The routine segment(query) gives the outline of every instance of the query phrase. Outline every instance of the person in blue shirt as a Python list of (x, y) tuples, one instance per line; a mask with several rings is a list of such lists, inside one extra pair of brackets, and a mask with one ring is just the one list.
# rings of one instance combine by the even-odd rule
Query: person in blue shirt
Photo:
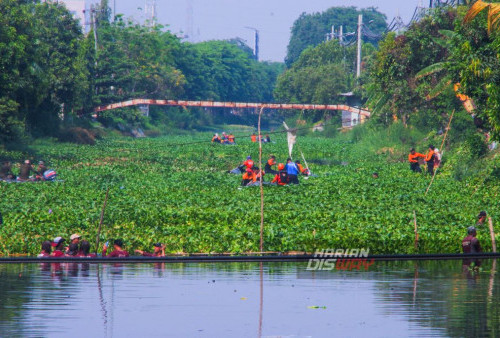
[(299, 168), (298, 168), (297, 164), (292, 161), (290, 157), (289, 159), (288, 157), (286, 166), (285, 168), (287, 172), (288, 178), (288, 183), (297, 184), (299, 184), (298, 176), (300, 172)]

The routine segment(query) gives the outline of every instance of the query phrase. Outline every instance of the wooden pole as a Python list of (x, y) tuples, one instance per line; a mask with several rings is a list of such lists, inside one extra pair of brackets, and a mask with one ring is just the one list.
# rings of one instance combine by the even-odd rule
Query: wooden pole
[(262, 146), (261, 123), (261, 118), (264, 108), (265, 107), (261, 107), (259, 114), (258, 122), (258, 126), (259, 148), (259, 170), (261, 171), (260, 184), (260, 190), (261, 212), (260, 235), (260, 251), (262, 254), (263, 250), (263, 239), (264, 217), (264, 197), (263, 186), (262, 163)]
[(415, 244), (415, 249), (418, 249), (418, 239), (419, 241), (418, 231), (416, 215), (415, 209), (413, 212), (414, 218), (414, 227), (415, 237), (415, 241), (414, 246)]
[(106, 206), (108, 198), (110, 188), (109, 185), (106, 191), (105, 199), (103, 205), (103, 207), (101, 211), (100, 219), (97, 236), (96, 241), (96, 248), (95, 250), (96, 256), (98, 251), (100, 240), (100, 235), (102, 227), (104, 216)]
[[(442, 141), (440, 151), (441, 151), (441, 155), (442, 157), (444, 152), (443, 150), (443, 146), (447, 136), (447, 134), (450, 128), (450, 125), (455, 111), (454, 109), (451, 115), (446, 129), (445, 134)], [(425, 193), (425, 197), (426, 196), (433, 182), (438, 169), (437, 167), (433, 174), (431, 181)]]
[(490, 217), (489, 216), (488, 220), (490, 232), (491, 239), (492, 243), (492, 247), (493, 253), (496, 253), (496, 244), (495, 235), (493, 227), (492, 218)]

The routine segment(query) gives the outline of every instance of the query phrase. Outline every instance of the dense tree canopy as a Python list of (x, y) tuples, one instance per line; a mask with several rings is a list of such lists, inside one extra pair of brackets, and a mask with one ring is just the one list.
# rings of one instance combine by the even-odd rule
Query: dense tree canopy
[(358, 18), (359, 13), (363, 15), (363, 22), (374, 36), (369, 36), (365, 35), (362, 39), (366, 42), (370, 42), (375, 45), (379, 41), (387, 27), (386, 18), (383, 14), (372, 8), (358, 10), (354, 7), (332, 7), (324, 12), (311, 14), (302, 13), (301, 15), (294, 23), (291, 30), (291, 38), (287, 49), (286, 64), (289, 67), (297, 60), (303, 51), (309, 47), (313, 47), (325, 41), (326, 34), (331, 31), (331, 26), (333, 25), (338, 29), (342, 24), (344, 34), (351, 32), (357, 32)]
[[(84, 36), (82, 28), (62, 3), (51, 2), (6, 0), (0, 2), (0, 143), (8, 142), (26, 135), (57, 135), (60, 127), (71, 114), (91, 112), (94, 106), (136, 98), (248, 101), (273, 101), (272, 93), (277, 76), (283, 70), (281, 64), (255, 61), (250, 48), (237, 39), (226, 41), (211, 41), (195, 44), (184, 42), (160, 25), (152, 24), (140, 25), (119, 15), (112, 19), (107, 0), (102, 0), (95, 10), (95, 30)], [(123, 122), (144, 122), (141, 114), (133, 109), (125, 109), (114, 113)], [(175, 112), (182, 119), (191, 120), (200, 118), (200, 112), (182, 111)], [(102, 114), (102, 122), (109, 122), (114, 118), (112, 114)], [(189, 126), (194, 124), (188, 123), (178, 125)]]

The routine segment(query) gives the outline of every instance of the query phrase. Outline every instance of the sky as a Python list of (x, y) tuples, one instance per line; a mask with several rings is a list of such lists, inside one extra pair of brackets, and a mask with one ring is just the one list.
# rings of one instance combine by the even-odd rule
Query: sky
[[(331, 7), (338, 6), (354, 6), (360, 8), (374, 7), (387, 16), (388, 23), (399, 13), (405, 23), (409, 22), (416, 7), (421, 4), (428, 5), (428, 1), (416, 0), (361, 0), (357, 1), (335, 0), (156, 0), (157, 16), (157, 22), (163, 25), (168, 25), (168, 30), (181, 36), (190, 31), (189, 26), (193, 27), (193, 34), (189, 41), (196, 42), (218, 39), (240, 38), (253, 48), (254, 44), (254, 31), (244, 27), (252, 27), (259, 30), (260, 42), (260, 60), (269, 61), (283, 61), (286, 54), (286, 50), (290, 37), (290, 30), (295, 20), (304, 12), (308, 13), (321, 12)], [(145, 19), (145, 2), (154, 0), (109, 0), (110, 8), (115, 7), (117, 12), (141, 22)], [(193, 8), (190, 21), (189, 16), (189, 7)], [(187, 24), (192, 21), (192, 25)]]

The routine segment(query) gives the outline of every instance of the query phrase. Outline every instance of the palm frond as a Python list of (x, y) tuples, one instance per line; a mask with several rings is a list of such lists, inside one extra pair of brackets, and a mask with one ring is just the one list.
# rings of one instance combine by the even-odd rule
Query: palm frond
[(490, 33), (498, 26), (500, 17), (500, 4), (490, 4), (490, 6), (488, 14), (488, 33)]
[(469, 23), (481, 12), (485, 9), (489, 7), (491, 4), (483, 2), (482, 0), (479, 0), (473, 4), (466, 14), (464, 18), (464, 23)]
[(368, 104), (372, 107), (372, 112), (376, 113), (380, 111), (387, 103), (391, 97), (391, 95), (389, 94), (379, 94), (373, 96), (368, 100)]
[(451, 77), (447, 76), (446, 76), (430, 91), (426, 97), (427, 101), (433, 99), (449, 88), (451, 88), (452, 81)]
[(439, 62), (426, 67), (418, 72), (415, 77), (417, 79), (439, 72), (445, 69), (446, 63), (447, 62)]

